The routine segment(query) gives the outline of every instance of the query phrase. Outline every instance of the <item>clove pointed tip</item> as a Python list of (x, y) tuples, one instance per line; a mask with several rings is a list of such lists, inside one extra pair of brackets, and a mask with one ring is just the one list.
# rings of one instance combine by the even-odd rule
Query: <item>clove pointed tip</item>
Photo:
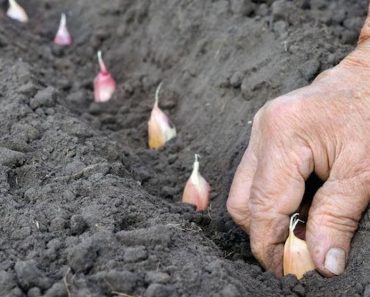
[(67, 18), (65, 13), (61, 13), (60, 27), (65, 27), (67, 22)]
[(155, 106), (158, 106), (159, 102), (159, 94), (162, 86), (162, 82), (161, 81), (157, 88), (155, 94)]
[(102, 57), (102, 52), (100, 49), (97, 53), (98, 60), (101, 72), (105, 73), (108, 72), (108, 71)]

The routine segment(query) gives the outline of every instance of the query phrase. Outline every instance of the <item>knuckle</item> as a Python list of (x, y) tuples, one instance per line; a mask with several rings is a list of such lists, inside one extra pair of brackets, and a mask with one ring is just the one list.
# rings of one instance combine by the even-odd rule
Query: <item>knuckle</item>
[(370, 27), (368, 23), (368, 19), (365, 25), (362, 29), (360, 33), (359, 40), (359, 44), (362, 44), (367, 42), (370, 38)]
[(286, 97), (280, 97), (270, 102), (266, 107), (266, 116), (269, 117), (274, 118), (279, 117), (279, 118), (283, 117), (288, 116), (296, 112), (296, 108), (294, 102), (295, 101), (290, 98)]
[(273, 211), (273, 205), (271, 202), (273, 201), (274, 193), (272, 193), (272, 189), (270, 192), (266, 187), (261, 186), (257, 184), (252, 185), (250, 200), (248, 201), (250, 210), (252, 215), (257, 217), (265, 214), (271, 212), (272, 209)]
[(343, 201), (339, 201), (336, 199), (327, 199), (324, 204), (318, 205), (313, 204), (310, 210), (310, 214), (309, 216), (310, 220), (309, 225), (311, 228), (311, 230), (317, 230), (324, 227), (334, 230), (340, 231), (344, 233), (351, 234), (357, 229), (359, 220), (361, 215), (361, 211), (354, 210), (355, 207), (349, 208), (352, 211), (348, 211), (349, 205)]
[(291, 126), (290, 125), (293, 119), (296, 118), (299, 113), (299, 104), (296, 103), (300, 101), (299, 97), (295, 96), (294, 98), (286, 96), (282, 96), (266, 103), (259, 111), (256, 115), (256, 120), (267, 129), (281, 129), (281, 127)]
[(331, 77), (333, 74), (334, 72), (335, 74), (335, 69), (328, 69), (324, 71), (317, 75), (317, 76), (314, 81), (315, 82), (317, 82), (323, 80), (323, 79)]
[(334, 230), (337, 232), (339, 232), (349, 238), (351, 238), (356, 229), (358, 225), (357, 221), (352, 218), (343, 216), (334, 216), (328, 213), (322, 212), (323, 213), (310, 216), (309, 223), (307, 226), (307, 232), (311, 234), (315, 234), (322, 230)]

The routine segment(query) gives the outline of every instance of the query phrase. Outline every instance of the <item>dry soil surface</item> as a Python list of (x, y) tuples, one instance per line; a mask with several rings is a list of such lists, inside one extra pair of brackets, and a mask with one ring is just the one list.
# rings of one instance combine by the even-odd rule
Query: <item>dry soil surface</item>
[[(309, 83), (320, 72), (335, 65), (354, 47), (367, 10), (367, 0), (277, 0), (224, 0), (202, 1), (180, 0), (37, 0), (19, 1), (29, 13), (30, 23), (22, 25), (5, 17), (7, 1), (0, 1), (0, 296), (15, 297), (158, 296), (211, 296), (215, 297), (264, 296), (370, 296), (370, 211), (366, 212), (354, 240), (347, 270), (341, 277), (326, 279), (312, 271), (300, 282), (290, 276), (277, 281), (271, 273), (263, 271), (251, 254), (248, 237), (232, 221), (224, 208), (234, 171), (247, 145), (254, 113), (268, 100)], [(147, 122), (154, 99), (154, 92), (159, 81), (164, 81), (159, 105), (171, 116), (179, 136), (158, 152), (147, 149)], [(191, 171), (194, 153), (201, 154), (201, 171), (212, 186), (212, 201), (208, 211), (200, 213), (180, 202), (183, 186)], [(119, 87), (111, 102), (104, 104), (93, 104), (92, 82), (98, 71), (96, 53), (100, 49)], [(66, 12), (75, 44), (65, 50), (52, 43), (61, 12)]]

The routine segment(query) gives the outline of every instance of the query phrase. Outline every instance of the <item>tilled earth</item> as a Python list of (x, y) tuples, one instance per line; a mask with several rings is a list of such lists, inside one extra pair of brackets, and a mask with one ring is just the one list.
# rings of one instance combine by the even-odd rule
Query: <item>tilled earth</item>
[[(346, 272), (340, 277), (325, 279), (313, 271), (300, 282), (290, 276), (277, 281), (271, 273), (263, 271), (251, 254), (248, 237), (232, 221), (225, 210), (225, 202), (234, 171), (247, 144), (254, 113), (268, 100), (309, 83), (320, 72), (338, 63), (354, 46), (367, 12), (367, 0), (323, 0), (227, 0), (201, 1), (179, 0), (63, 0), (39, 0), (19, 1), (29, 13), (30, 23), (22, 25), (5, 17), (7, 1), (0, 1), (0, 296), (14, 297), (140, 296), (370, 296), (370, 210), (365, 213), (356, 236)], [(147, 149), (147, 126), (156, 86), (163, 81), (160, 105), (170, 116), (178, 130), (178, 137), (157, 152)], [(180, 202), (183, 186), (191, 171), (194, 153), (201, 154), (201, 171), (212, 186), (212, 202), (208, 211), (200, 213)], [(111, 102), (103, 104), (93, 104), (92, 82), (98, 71), (96, 53), (100, 49), (119, 86)], [(72, 47), (64, 49), (51, 44), (62, 12), (66, 12), (74, 43)]]

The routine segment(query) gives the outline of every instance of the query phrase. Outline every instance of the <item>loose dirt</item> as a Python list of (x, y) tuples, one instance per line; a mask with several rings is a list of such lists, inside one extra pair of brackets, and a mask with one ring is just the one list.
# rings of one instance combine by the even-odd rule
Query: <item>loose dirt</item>
[[(30, 21), (27, 25), (18, 24), (5, 16), (7, 1), (0, 1), (0, 296), (56, 297), (69, 296), (223, 296), (370, 296), (370, 211), (366, 212), (355, 237), (346, 272), (340, 277), (325, 279), (315, 272), (310, 273), (299, 283), (293, 276), (277, 280), (271, 273), (263, 271), (251, 254), (248, 237), (232, 221), (224, 208), (233, 174), (247, 144), (254, 113), (269, 99), (310, 83), (318, 73), (338, 63), (354, 46), (367, 12), (367, 1), (325, 0), (297, 1), (229, 0), (200, 1), (180, 0), (131, 1), (127, 0), (39, 0), (19, 1), (29, 13)], [(178, 137), (158, 152), (147, 149), (147, 123), (154, 100), (155, 89), (162, 80), (163, 86), (159, 103), (178, 128)], [(212, 186), (212, 202), (209, 211), (200, 214), (180, 202), (183, 186), (191, 171), (194, 153), (201, 154), (201, 171)], [(111, 101), (105, 104), (93, 104), (92, 82), (98, 71), (96, 52), (100, 49), (118, 84), (118, 90)], [(69, 28), (75, 44), (67, 49), (52, 45), (62, 11), (67, 13)]]

